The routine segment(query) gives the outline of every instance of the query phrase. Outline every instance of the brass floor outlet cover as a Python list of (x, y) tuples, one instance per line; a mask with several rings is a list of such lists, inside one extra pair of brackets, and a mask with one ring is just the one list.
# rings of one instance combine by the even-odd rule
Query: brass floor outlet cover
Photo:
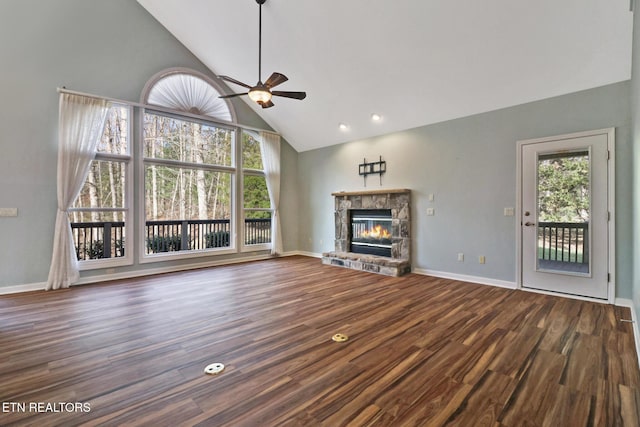
[(220, 363), (213, 363), (205, 367), (204, 371), (206, 374), (213, 375), (217, 374), (223, 371), (225, 367), (224, 364)]
[(338, 342), (344, 342), (348, 340), (349, 339), (348, 336), (340, 333), (336, 333), (332, 338), (333, 341)]

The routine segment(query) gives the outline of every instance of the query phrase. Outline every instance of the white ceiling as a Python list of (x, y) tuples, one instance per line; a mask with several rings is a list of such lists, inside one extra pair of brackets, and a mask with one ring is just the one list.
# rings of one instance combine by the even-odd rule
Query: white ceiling
[[(420, 126), (604, 85), (629, 79), (631, 74), (632, 15), (628, 0), (268, 0), (263, 7), (263, 81), (275, 70), (287, 75), (290, 80), (276, 89), (308, 92), (304, 101), (274, 98), (275, 107), (264, 110), (244, 97), (256, 112), (299, 152)], [(137, 0), (148, 11), (217, 75), (227, 75), (252, 85), (258, 80), (258, 6), (254, 0)], [(372, 112), (384, 116), (378, 123), (371, 120)], [(243, 92), (242, 88), (229, 83), (230, 92)], [(350, 125), (346, 132), (337, 128), (340, 122)]]

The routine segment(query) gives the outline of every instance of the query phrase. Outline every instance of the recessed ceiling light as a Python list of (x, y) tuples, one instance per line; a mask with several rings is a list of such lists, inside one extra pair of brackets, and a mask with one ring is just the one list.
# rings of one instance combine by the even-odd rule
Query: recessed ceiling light
[(382, 116), (376, 113), (374, 113), (371, 115), (371, 119), (374, 121), (380, 121), (382, 118)]
[(340, 123), (339, 125), (339, 129), (344, 131), (348, 129), (348, 125), (344, 123)]

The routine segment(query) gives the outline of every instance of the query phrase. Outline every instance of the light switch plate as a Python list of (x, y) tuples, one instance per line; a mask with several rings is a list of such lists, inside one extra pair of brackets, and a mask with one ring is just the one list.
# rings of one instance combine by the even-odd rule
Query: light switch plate
[(434, 200), (434, 194), (432, 193), (431, 192), (428, 196), (428, 201), (433, 202)]
[(18, 215), (18, 209), (16, 208), (0, 208), (0, 217), (17, 217)]
[(504, 216), (513, 216), (515, 215), (514, 208), (510, 207), (505, 207), (504, 210)]

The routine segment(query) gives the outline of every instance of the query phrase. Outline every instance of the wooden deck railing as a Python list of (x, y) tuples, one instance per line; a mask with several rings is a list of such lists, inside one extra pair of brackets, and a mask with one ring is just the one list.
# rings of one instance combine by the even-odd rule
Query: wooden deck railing
[[(147, 253), (153, 253), (204, 249), (230, 246), (230, 220), (163, 220), (161, 221), (147, 221), (145, 225), (145, 247)], [(125, 253), (124, 238), (124, 222), (78, 222), (71, 225), (78, 260), (124, 257)], [(244, 233), (246, 245), (269, 243), (271, 239), (271, 219), (244, 219)]]
[(588, 222), (582, 223), (554, 222), (539, 222), (538, 227), (538, 258), (542, 260), (559, 261), (573, 263), (589, 263), (589, 239)]

